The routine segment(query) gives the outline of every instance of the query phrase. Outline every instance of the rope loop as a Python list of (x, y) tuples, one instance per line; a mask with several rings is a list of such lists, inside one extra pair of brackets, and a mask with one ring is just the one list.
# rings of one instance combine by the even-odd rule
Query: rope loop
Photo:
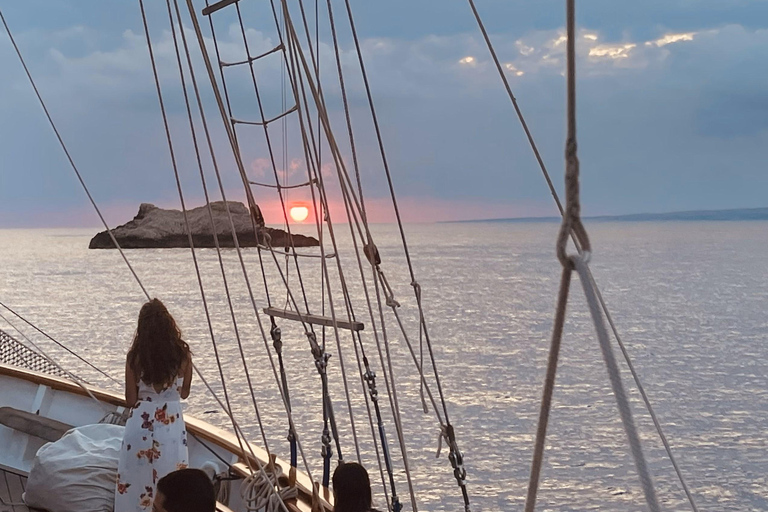
[(590, 260), (591, 246), (588, 235), (581, 219), (579, 176), (579, 162), (577, 154), (577, 145), (575, 134), (567, 138), (565, 151), (566, 165), (565, 179), (566, 191), (566, 206), (557, 240), (557, 256), (562, 265), (567, 268), (573, 268), (573, 264), (570, 260), (567, 251), (567, 243), (569, 237), (572, 233), (576, 242), (581, 251), (586, 263)]
[(413, 288), (415, 293), (417, 297), (418, 302), (420, 302), (421, 301), (422, 291), (420, 284), (415, 280), (410, 283)]

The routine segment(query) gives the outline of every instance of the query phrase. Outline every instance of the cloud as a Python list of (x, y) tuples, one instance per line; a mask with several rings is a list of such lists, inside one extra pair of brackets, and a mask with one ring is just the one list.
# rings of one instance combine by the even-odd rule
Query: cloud
[[(682, 195), (680, 183), (695, 179), (702, 169), (733, 162), (730, 172), (747, 172), (762, 165), (761, 148), (767, 138), (766, 94), (768, 30), (739, 25), (638, 29), (628, 25), (621, 31), (594, 22), (578, 31), (579, 125), (587, 209), (599, 213), (762, 205), (766, 178), (712, 179), (718, 198), (703, 190)], [(549, 197), (481, 36), (473, 30), (448, 31), (414, 37), (378, 33), (361, 41), (396, 188), (428, 219), (450, 216), (459, 211), (483, 217), (518, 211), (513, 205), (523, 205), (532, 213), (546, 210)], [(175, 189), (143, 33), (134, 25), (111, 39), (93, 27), (76, 25), (53, 31), (30, 31), (19, 34), (43, 93), (98, 197), (109, 203), (128, 196), (139, 201), (173, 202)], [(564, 32), (558, 23), (547, 27), (491, 34), (501, 62), (550, 170), (561, 168), (564, 97)], [(14, 70), (0, 85), (0, 150), (5, 168), (22, 169), (34, 177), (48, 176), (41, 195), (1, 193), (4, 208), (22, 208), (25, 200), (71, 205), (60, 194), (69, 172), (39, 115), (39, 110), (7, 44), (0, 43), (0, 66)], [(196, 164), (187, 125), (171, 32), (153, 27), (153, 43), (185, 189), (200, 198)], [(387, 189), (354, 48), (344, 39), (341, 50), (364, 185), (373, 202), (386, 196)], [(279, 53), (256, 64), (265, 117), (273, 117), (292, 105), (281, 80)], [(334, 48), (325, 42), (319, 49), (326, 99), (346, 163), (351, 162), (334, 63)], [(246, 66), (226, 68), (231, 102), (237, 118), (259, 120), (261, 116)], [(250, 177), (268, 179), (274, 174), (261, 127), (238, 128)], [(280, 179), (305, 181), (304, 151), (298, 141), (283, 147), (281, 130), (275, 130), (271, 141)], [(245, 59), (239, 26), (227, 25), (219, 34), (219, 50), (224, 61)], [(205, 86), (204, 99), (218, 154), (225, 155), (229, 147), (210, 90)], [(246, 33), (252, 54), (268, 51), (277, 45), (276, 35), (249, 28)], [(220, 157), (227, 187), (236, 187), (239, 181), (230, 158)], [(336, 173), (324, 146), (323, 176), (332, 181)], [(290, 140), (299, 141), (295, 114), (286, 124)], [(3, 190), (17, 189), (25, 180), (4, 176)], [(39, 140), (41, 149), (29, 155), (29, 140)], [(81, 200), (76, 186), (67, 186), (68, 195)], [(186, 27), (187, 41), (196, 48), (194, 34)], [(54, 169), (61, 175), (53, 180), (43, 171)], [(205, 161), (205, 172), (212, 180), (210, 163)], [(638, 174), (648, 179), (638, 184)]]
[(693, 41), (694, 37), (698, 32), (689, 32), (685, 33), (674, 34), (672, 33), (666, 34), (662, 37), (653, 41), (646, 41), (644, 45), (650, 46), (654, 45), (658, 47), (666, 46), (666, 45), (682, 41)]

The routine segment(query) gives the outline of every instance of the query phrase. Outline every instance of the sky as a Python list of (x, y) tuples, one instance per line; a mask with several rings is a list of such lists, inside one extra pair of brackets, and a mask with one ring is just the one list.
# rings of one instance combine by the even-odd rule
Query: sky
[[(577, 1), (577, 114), (583, 214), (593, 215), (759, 207), (768, 206), (768, 0), (646, 0), (639, 2)], [(411, 222), (556, 215), (553, 200), (465, 0), (389, 0), (385, 2), (351, 2), (398, 202), (405, 221)], [(94, 0), (0, 1), (3, 12), (54, 119), (90, 191), (112, 225), (129, 221), (142, 201), (177, 209), (180, 203), (148, 55), (138, 2), (106, 2)], [(0, 33), (0, 227), (98, 226), (99, 221), (56, 140), (5, 33)], [(559, 192), (562, 188), (565, 118), (564, 1), (476, 0), (512, 89)], [(205, 197), (193, 148), (165, 2), (148, 0), (145, 4), (186, 205), (202, 206)], [(394, 218), (343, 1), (332, 0), (369, 219), (383, 223)], [(295, 113), (270, 125), (274, 167), (261, 127), (237, 125), (248, 179), (266, 183), (301, 184), (308, 178)], [(320, 4), (319, 62), (329, 116), (346, 165), (353, 167), (324, 1)], [(197, 76), (227, 199), (243, 200), (243, 190), (204, 69), (198, 68)], [(278, 52), (256, 63), (255, 73), (266, 118), (294, 105)], [(267, 2), (243, 2), (243, 16), (251, 55), (276, 47), (278, 38)], [(258, 120), (260, 115), (247, 66), (226, 68), (228, 93), (237, 119)], [(213, 15), (222, 60), (245, 59), (242, 35), (232, 8)], [(275, 190), (257, 186), (253, 190), (270, 224), (283, 220)], [(322, 170), (337, 219), (344, 216), (334, 186), (335, 169), (325, 146)], [(209, 158), (203, 155), (203, 171), (213, 200), (222, 199)], [(288, 203), (311, 201), (307, 187), (287, 191)], [(190, 44), (197, 45), (187, 14), (182, 25)], [(314, 1), (304, 3), (314, 32)], [(213, 50), (207, 19), (203, 18), (207, 46)], [(199, 46), (191, 47), (194, 63), (201, 64)], [(298, 24), (298, 2), (288, 0)]]

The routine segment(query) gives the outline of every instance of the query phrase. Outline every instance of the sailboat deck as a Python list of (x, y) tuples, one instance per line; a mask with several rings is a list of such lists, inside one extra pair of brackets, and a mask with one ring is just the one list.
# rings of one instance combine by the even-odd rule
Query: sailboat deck
[(18, 474), (0, 469), (0, 512), (28, 512), (35, 509), (31, 509), (23, 504), (22, 495), (26, 487), (27, 478)]

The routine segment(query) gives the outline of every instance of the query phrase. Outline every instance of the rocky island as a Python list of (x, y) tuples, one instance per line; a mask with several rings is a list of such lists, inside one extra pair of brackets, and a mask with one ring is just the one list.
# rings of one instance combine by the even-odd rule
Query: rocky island
[[(112, 229), (113, 234), (122, 248), (189, 248), (189, 242), (183, 212), (179, 210), (167, 210), (148, 203), (142, 203), (134, 219), (125, 224)], [(284, 230), (266, 227), (261, 213), (257, 206), (252, 214), (241, 202), (228, 201), (229, 206), (239, 245), (243, 247), (254, 247), (258, 245), (268, 245), (275, 247), (286, 247), (291, 245), (288, 233)], [(193, 245), (197, 248), (211, 248), (215, 247), (212, 225), (207, 206), (202, 206), (187, 210), (187, 216), (192, 234)], [(231, 228), (224, 201), (210, 203), (213, 216), (213, 220), (220, 247), (234, 247)], [(101, 231), (92, 238), (89, 245), (89, 249), (109, 249), (116, 248), (107, 231)], [(318, 239), (298, 234), (292, 234), (293, 247), (319, 246)], [(254, 230), (254, 223), (259, 234), (258, 244)]]

